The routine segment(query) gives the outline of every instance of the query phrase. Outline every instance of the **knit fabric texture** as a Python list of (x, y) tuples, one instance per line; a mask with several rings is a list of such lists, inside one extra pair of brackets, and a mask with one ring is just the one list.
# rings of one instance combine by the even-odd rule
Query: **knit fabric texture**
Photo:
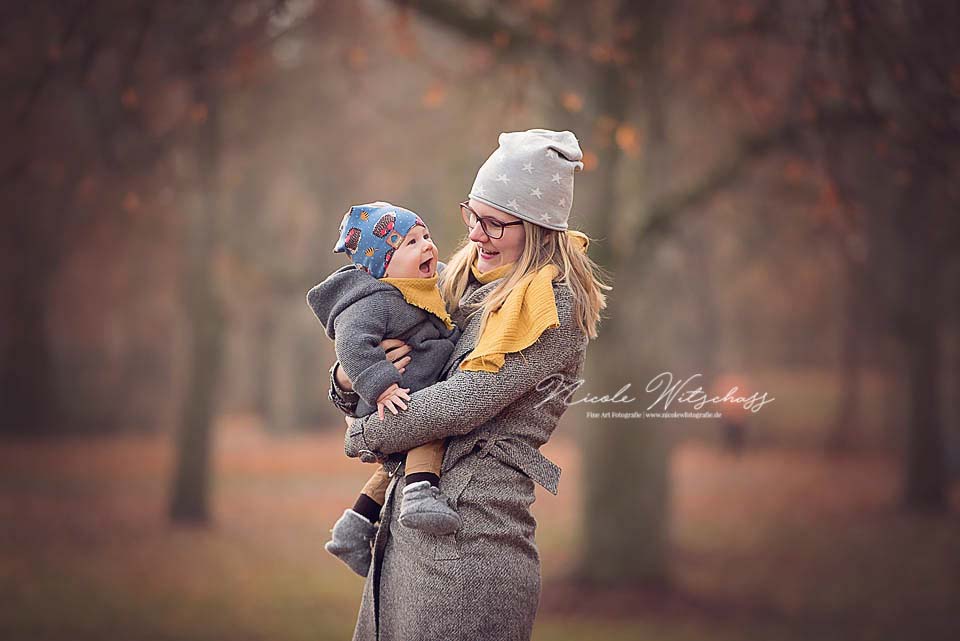
[(507, 354), (500, 373), (461, 371), (456, 365), (472, 350), (478, 338), (479, 314), (468, 318), (462, 310), (481, 301), (500, 281), (482, 284), (472, 277), (453, 319), (464, 332), (445, 369), (444, 380), (411, 395), (408, 409), (381, 421), (375, 415), (357, 420), (346, 432), (345, 450), (352, 457), (365, 448), (387, 453), (406, 451), (416, 445), (438, 439), (448, 438), (440, 486), (464, 522), (455, 534), (437, 537), (403, 527), (397, 522), (405, 476), (397, 474), (388, 490), (374, 547), (374, 562), (365, 582), (354, 641), (461, 640), (513, 641), (530, 638), (540, 596), (540, 560), (534, 536), (536, 523), (529, 508), (535, 499), (534, 482), (556, 492), (559, 469), (537, 450), (551, 435), (566, 407), (562, 394), (551, 395), (546, 382), (572, 384), (580, 377), (588, 339), (575, 323), (571, 293), (564, 283), (553, 283), (560, 326), (545, 330), (540, 339), (521, 354)]
[(504, 364), (505, 354), (521, 351), (536, 342), (546, 328), (560, 326), (554, 298), (552, 283), (559, 270), (553, 265), (548, 265), (537, 272), (527, 275), (513, 288), (501, 308), (491, 313), (481, 336), (475, 348), (460, 364), (460, 369), (466, 371), (481, 371), (497, 373)]
[(504, 277), (513, 269), (515, 262), (502, 265), (487, 272), (480, 272), (477, 266), (477, 261), (474, 261), (470, 267), (473, 275), (479, 283), (486, 284)]
[(448, 313), (438, 286), (438, 273), (430, 278), (399, 278), (385, 277), (380, 281), (395, 286), (408, 303), (425, 310), (441, 319), (449, 329), (453, 329), (454, 325)]
[(339, 238), (333, 250), (334, 253), (346, 253), (354, 264), (379, 279), (383, 277), (395, 251), (412, 228), (417, 225), (427, 227), (417, 214), (409, 210), (384, 202), (376, 202), (368, 204), (352, 206), (344, 215), (339, 228)]
[[(547, 265), (536, 272), (529, 274), (513, 287), (500, 309), (491, 313), (481, 336), (475, 348), (460, 365), (460, 370), (498, 372), (503, 365), (505, 354), (519, 352), (533, 344), (547, 328), (559, 326), (559, 322), (552, 283), (560, 273), (556, 265)], [(496, 268), (487, 274), (478, 274), (479, 282), (490, 282), (497, 277), (504, 277), (513, 263)], [(568, 231), (568, 235), (574, 240), (574, 246), (585, 253), (589, 239), (580, 232)], [(470, 266), (477, 277), (476, 265)]]
[[(360, 397), (356, 416), (367, 416), (375, 411), (377, 398), (394, 383), (407, 387), (413, 392), (436, 382), (460, 335), (460, 330), (435, 314), (409, 303), (395, 286), (372, 277), (368, 272), (351, 265), (338, 270), (308, 292), (306, 300), (330, 338), (334, 340), (337, 357)], [(386, 338), (399, 338), (411, 347), (411, 360), (402, 376), (387, 358), (379, 343)]]
[(581, 148), (574, 134), (568, 131), (559, 132), (542, 129), (533, 129), (528, 131), (503, 133), (499, 136), (499, 146), (481, 167), (470, 191), (470, 197), (505, 212), (550, 229), (561, 231), (567, 229), (574, 193), (574, 173), (583, 169)]

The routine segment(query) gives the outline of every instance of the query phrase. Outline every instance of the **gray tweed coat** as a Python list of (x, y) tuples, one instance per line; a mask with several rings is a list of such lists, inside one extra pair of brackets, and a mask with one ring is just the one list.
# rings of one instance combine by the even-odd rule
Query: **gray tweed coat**
[[(433, 314), (407, 302), (398, 288), (377, 279), (352, 264), (336, 271), (307, 293), (307, 302), (325, 328), (327, 335), (334, 340), (337, 357), (361, 398), (355, 412), (355, 416), (364, 416), (377, 411), (376, 399), (391, 385), (396, 383), (413, 391), (419, 390), (435, 382), (454, 349), (459, 335), (459, 328), (448, 329), (442, 320)], [(387, 358), (379, 343), (385, 338), (400, 338), (412, 348), (411, 362), (402, 376)]]
[[(580, 378), (588, 340), (573, 318), (572, 297), (565, 285), (553, 284), (561, 327), (545, 330), (537, 343), (518, 354), (508, 354), (499, 373), (459, 371), (458, 365), (476, 344), (480, 315), (465, 319), (461, 311), (453, 320), (464, 330), (439, 383), (412, 394), (408, 409), (381, 422), (376, 415), (356, 420), (345, 436), (346, 455), (356, 458), (363, 449), (385, 455), (400, 452), (436, 439), (450, 437), (441, 472), (441, 490), (453, 501), (464, 523), (457, 533), (439, 537), (401, 526), (397, 520), (404, 481), (401, 464), (389, 487), (374, 548), (374, 561), (365, 583), (354, 640), (409, 641), (516, 641), (529, 639), (538, 606), (541, 584), (539, 555), (535, 540), (536, 523), (530, 511), (536, 481), (555, 495), (561, 471), (537, 449), (548, 440), (566, 407), (559, 394), (544, 403), (549, 394), (537, 385), (553, 373), (571, 382)], [(461, 301), (461, 307), (482, 300), (500, 281), (482, 285), (473, 280)]]

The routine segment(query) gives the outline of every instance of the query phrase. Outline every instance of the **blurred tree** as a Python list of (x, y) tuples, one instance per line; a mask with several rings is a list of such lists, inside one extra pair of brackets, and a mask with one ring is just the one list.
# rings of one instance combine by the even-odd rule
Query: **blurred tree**
[[(602, 239), (594, 256), (621, 280), (613, 293), (600, 338), (591, 349), (591, 363), (603, 363), (588, 378), (591, 387), (617, 389), (623, 372), (655, 367), (666, 355), (637, 340), (626, 301), (636, 292), (630, 278), (690, 216), (704, 211), (711, 198), (736, 187), (748, 172), (765, 161), (792, 157), (812, 159), (829, 177), (826, 187), (835, 204), (846, 201), (846, 187), (837, 187), (837, 160), (847, 155), (859, 159), (843, 165), (855, 168), (874, 147), (869, 137), (893, 130), (900, 136), (916, 128), (868, 105), (864, 95), (841, 98), (855, 87), (834, 55), (817, 49), (820, 41), (793, 27), (833, 16), (812, 29), (837, 28), (846, 39), (860, 34), (879, 49), (871, 59), (905, 48), (918, 57), (901, 68), (927, 69), (920, 56), (937, 59), (934, 77), (918, 75), (907, 104), (888, 105), (904, 115), (919, 112), (934, 116), (939, 124), (907, 144), (909, 151), (941, 171), (955, 166), (937, 136), (956, 135), (944, 106), (954, 99), (943, 95), (957, 63), (944, 57), (955, 22), (952, 9), (909, 10), (925, 17), (904, 34), (902, 24), (878, 23), (875, 29), (850, 28), (850, 2), (827, 1), (810, 5), (740, 3), (730, 7), (663, 3), (489, 2), (466, 5), (442, 0), (395, 1), (402, 10), (410, 9), (472, 41), (491, 44), (501, 65), (532, 69), (560, 107), (550, 122), (578, 132), (587, 151), (586, 166), (594, 173), (588, 231)], [(656, 427), (631, 430), (591, 424), (586, 441), (585, 536), (581, 568), (582, 577), (602, 583), (658, 584), (666, 580), (665, 537), (668, 508), (667, 441)], [(918, 346), (910, 376), (915, 416), (905, 469), (907, 503), (942, 504), (943, 487), (936, 393), (936, 276), (948, 240), (941, 238), (938, 250), (926, 251), (935, 240), (926, 226), (900, 229), (911, 272), (925, 286), (912, 288), (909, 300), (898, 301), (906, 344)], [(865, 237), (850, 221), (827, 221), (847, 268), (842, 356), (846, 400), (831, 441), (842, 448), (856, 437), (846, 430), (854, 423), (864, 316)], [(671, 140), (669, 116), (673, 109), (689, 107), (689, 96), (702, 84), (713, 85), (707, 117), (725, 118), (732, 126), (720, 154), (711, 150), (686, 168), (670, 163), (683, 142)], [(701, 333), (698, 344), (709, 377), (720, 338), (715, 305), (707, 295), (700, 304)], [(705, 240), (692, 234), (686, 242), (701, 273), (710, 273)], [(933, 193), (916, 187), (898, 192), (932, 212)], [(623, 181), (624, 158), (635, 151), (642, 140), (640, 172)], [(873, 95), (889, 100), (891, 86), (872, 88)], [(635, 462), (627, 469), (609, 463), (615, 458)], [(908, 173), (901, 186), (917, 183), (916, 171)], [(695, 62), (674, 65), (683, 54)], [(611, 514), (616, 514), (617, 528), (609, 528)], [(836, 208), (825, 208), (826, 216), (837, 216)], [(697, 291), (711, 289), (704, 280)], [(943, 209), (932, 215), (942, 222)]]
[[(904, 350), (908, 404), (904, 468), (903, 501), (905, 507), (942, 510), (947, 508), (947, 485), (943, 421), (944, 404), (940, 394), (944, 365), (941, 361), (944, 323), (950, 318), (943, 303), (949, 287), (944, 275), (960, 253), (960, 223), (958, 219), (960, 160), (960, 51), (954, 36), (960, 29), (960, 8), (954, 3), (893, 4), (871, 0), (847, 0), (811, 4), (808, 27), (811, 37), (804, 81), (804, 110), (818, 113), (840, 107), (859, 115), (866, 127), (840, 128), (822, 124), (817, 129), (822, 161), (835, 191), (837, 228), (848, 255), (847, 311), (843, 373), (850, 376), (858, 358), (864, 301), (879, 315), (883, 328), (898, 339)], [(834, 446), (848, 445), (854, 389), (848, 389), (833, 441)]]
[[(62, 13), (59, 20), (52, 21), (53, 6), (33, 6), (18, 8), (4, 6), (4, 30), (9, 36), (10, 59), (34, 63), (10, 81), (10, 88), (18, 100), (5, 101), (2, 117), (7, 132), (3, 165), (0, 175), (4, 212), (0, 237), (4, 265), (3, 274), (9, 281), (3, 289), (5, 318), (0, 365), (0, 406), (4, 410), (0, 430), (21, 434), (52, 430), (61, 417), (54, 387), (54, 372), (50, 346), (45, 332), (46, 306), (50, 298), (52, 281), (66, 253), (68, 244), (80, 224), (71, 213), (75, 190), (84, 174), (81, 167), (69, 164), (57, 157), (47, 157), (45, 163), (30, 163), (37, 151), (49, 149), (49, 142), (25, 136), (41, 95), (61, 68), (64, 49), (75, 44), (85, 19), (85, 6), (76, 4)], [(20, 29), (21, 37), (14, 36), (13, 29)]]
[[(590, 141), (584, 163), (594, 174), (592, 191), (586, 199), (594, 205), (586, 222), (589, 233), (604, 239), (593, 253), (598, 262), (623, 279), (611, 296), (600, 338), (592, 348), (590, 362), (603, 364), (589, 372), (590, 389), (613, 391), (623, 385), (623, 372), (659, 373), (664, 353), (657, 355), (655, 346), (635, 340), (636, 328), (630, 310), (632, 273), (652, 254), (656, 238), (664, 238), (677, 214), (694, 207), (733, 182), (753, 156), (761, 156), (785, 135), (778, 131), (744, 143), (740, 154), (708, 171), (690, 188), (674, 193), (663, 193), (670, 149), (667, 120), (664, 38), (672, 18), (671, 3), (528, 3), (519, 7), (497, 2), (469, 6), (438, 0), (421, 0), (415, 3), (399, 2), (469, 38), (495, 44), (505, 64), (536, 63), (538, 76), (563, 107), (551, 120), (580, 133), (582, 143)], [(642, 428), (628, 429), (614, 421), (592, 424), (585, 438), (585, 535), (579, 576), (590, 583), (660, 585), (667, 581), (665, 554), (669, 488), (668, 477), (669, 452), (663, 426), (644, 421)], [(635, 152), (639, 134), (629, 123), (638, 111), (645, 148), (639, 200), (629, 202), (623, 198), (621, 167), (624, 154)], [(591, 109), (585, 109), (582, 96), (569, 90), (570, 85), (588, 87)], [(642, 220), (624, 233), (623, 224)], [(612, 465), (614, 459), (630, 464)]]
[(209, 497), (212, 437), (216, 408), (216, 392), (221, 370), (225, 329), (223, 306), (216, 293), (212, 263), (217, 249), (219, 223), (221, 219), (219, 177), (221, 157), (221, 110), (219, 93), (211, 80), (197, 83), (195, 108), (202, 123), (196, 142), (197, 167), (201, 193), (201, 205), (189, 218), (187, 226), (186, 253), (183, 287), (185, 307), (188, 311), (190, 330), (190, 369), (187, 379), (187, 394), (178, 431), (176, 454), (177, 458), (170, 501), (170, 517), (176, 521), (205, 523), (210, 519)]
[[(17, 8), (5, 7), (4, 32), (10, 36), (2, 61), (24, 60), (25, 64), (10, 75), (10, 88), (17, 97), (3, 113), (11, 144), (5, 148), (1, 187), (14, 215), (3, 219), (4, 258), (12, 267), (4, 304), (16, 324), (3, 333), (4, 358), (0, 360), (0, 392), (5, 412), (4, 429), (28, 433), (71, 420), (58, 410), (47, 330), (53, 276), (97, 225), (113, 225), (129, 240), (139, 219), (162, 219), (167, 208), (157, 205), (175, 184), (183, 194), (198, 193), (194, 207), (183, 201), (180, 227), (185, 257), (180, 281), (190, 338), (186, 397), (178, 431), (176, 469), (169, 512), (175, 520), (207, 521), (211, 431), (223, 350), (224, 314), (215, 283), (214, 262), (222, 245), (222, 95), (234, 69), (304, 24), (312, 16), (313, 3), (301, 0), (172, 5), (144, 0), (123, 5), (88, 0), (71, 2), (40, 2)], [(93, 202), (84, 202), (99, 184), (122, 186)], [(122, 190), (137, 181), (143, 185), (140, 192)]]

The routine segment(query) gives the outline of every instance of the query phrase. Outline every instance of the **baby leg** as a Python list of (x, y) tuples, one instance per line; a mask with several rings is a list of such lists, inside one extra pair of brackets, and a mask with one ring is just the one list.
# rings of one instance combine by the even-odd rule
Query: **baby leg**
[(353, 510), (367, 518), (371, 523), (379, 521), (380, 514), (385, 498), (385, 493), (390, 481), (390, 477), (381, 465), (367, 482), (363, 488), (357, 500), (354, 505)]
[(421, 481), (429, 481), (431, 485), (438, 486), (442, 462), (445, 452), (445, 442), (441, 439), (417, 447), (408, 451), (405, 464), (405, 477), (407, 485)]
[(450, 504), (449, 499), (441, 493), (438, 486), (440, 469), (445, 449), (444, 442), (438, 440), (413, 449), (408, 452), (405, 467), (405, 486), (402, 493), (402, 505), (399, 520), (402, 525), (436, 535), (444, 535), (452, 533), (461, 527), (462, 522), (460, 517)]
[(325, 544), (325, 549), (345, 563), (360, 576), (367, 576), (372, 558), (371, 545), (378, 529), (374, 523), (379, 520), (380, 512), (390, 478), (381, 466), (366, 483), (353, 509), (347, 509), (336, 523), (332, 531), (332, 540)]

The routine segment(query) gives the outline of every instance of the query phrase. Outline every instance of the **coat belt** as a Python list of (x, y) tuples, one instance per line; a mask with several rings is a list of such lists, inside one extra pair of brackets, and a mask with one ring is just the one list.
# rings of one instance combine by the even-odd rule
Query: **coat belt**
[(404, 459), (402, 455), (390, 455), (382, 464), (383, 468), (387, 471), (389, 478), (395, 476), (400, 466), (404, 463)]
[(536, 448), (518, 437), (490, 434), (475, 434), (463, 438), (453, 439), (449, 442), (443, 466), (443, 472), (447, 471), (462, 458), (475, 451), (480, 458), (491, 456), (512, 467), (521, 471), (552, 494), (557, 494), (561, 469)]

